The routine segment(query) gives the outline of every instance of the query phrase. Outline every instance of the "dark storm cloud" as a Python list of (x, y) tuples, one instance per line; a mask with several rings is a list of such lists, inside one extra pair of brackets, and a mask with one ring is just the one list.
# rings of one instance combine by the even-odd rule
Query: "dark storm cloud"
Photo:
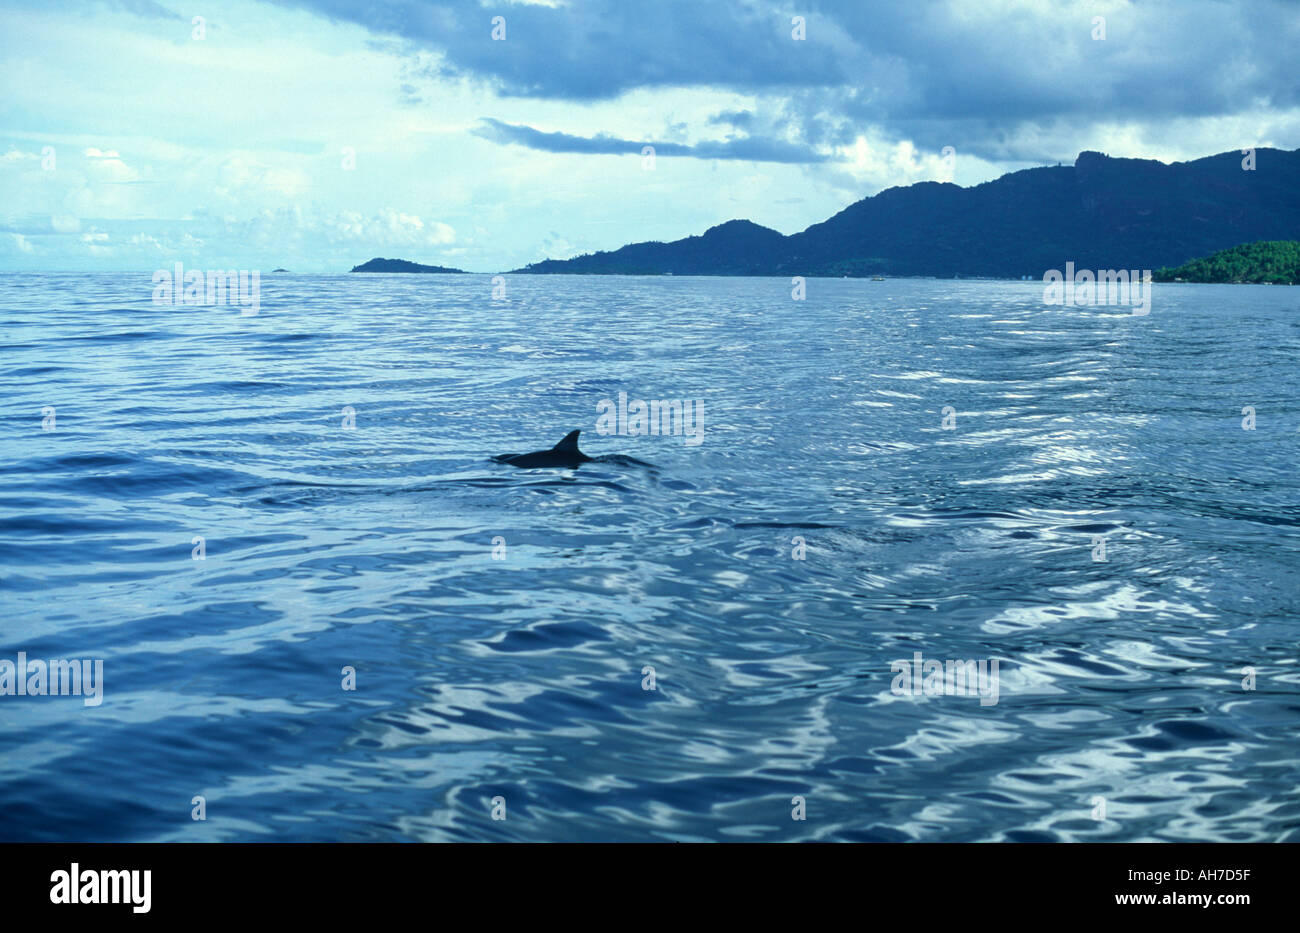
[(828, 157), (809, 148), (778, 140), (758, 138), (746, 138), (721, 141), (706, 141), (691, 145), (651, 140), (629, 140), (601, 134), (589, 138), (560, 132), (544, 132), (528, 126), (511, 124), (488, 118), (482, 121), (482, 125), (474, 130), (475, 134), (496, 142), (516, 144), (537, 150), (564, 153), (599, 154), (641, 154), (643, 146), (653, 146), (656, 156), (672, 156), (708, 159), (755, 161), (795, 164), (826, 162)]
[[(1151, 125), (1182, 117), (1216, 116), (1300, 105), (1300, 84), (1294, 62), (1300, 43), (1300, 6), (1293, 0), (1153, 0), (1139, 4), (1028, 4), (997, 0), (880, 0), (816, 0), (789, 5), (726, 0), (660, 0), (654, 3), (596, 0), (549, 7), (530, 5), (433, 4), (402, 0), (356, 5), (349, 0), (276, 0), (399, 38), (415, 50), (437, 52), (439, 72), (487, 81), (505, 95), (584, 101), (613, 98), (632, 89), (704, 86), (781, 99), (777, 113), (719, 114), (716, 119), (758, 136), (791, 135), (813, 145), (845, 144), (867, 125), (879, 125), (929, 148), (962, 139), (968, 151), (1009, 154), (1025, 148), (1014, 139), (1023, 127), (1130, 120)], [(490, 40), (492, 16), (506, 16), (507, 41)], [(792, 13), (806, 17), (806, 41), (791, 39)], [(1093, 39), (1093, 15), (1106, 15), (1106, 39)]]
[[(574, 100), (608, 99), (635, 88), (703, 85), (758, 89), (798, 86), (831, 86), (849, 79), (837, 54), (821, 39), (797, 43), (791, 39), (791, 13), (763, 5), (692, 0), (656, 0), (650, 3), (604, 0), (554, 7), (502, 3), (498, 9), (476, 3), (423, 3), (416, 0), (387, 0), (359, 5), (352, 0), (276, 0), (282, 4), (310, 9), (337, 21), (357, 23), (375, 32), (400, 36), (416, 47), (441, 52), (443, 72), (491, 80), (503, 94)], [(493, 42), (491, 19), (498, 14), (506, 19), (506, 40)]]

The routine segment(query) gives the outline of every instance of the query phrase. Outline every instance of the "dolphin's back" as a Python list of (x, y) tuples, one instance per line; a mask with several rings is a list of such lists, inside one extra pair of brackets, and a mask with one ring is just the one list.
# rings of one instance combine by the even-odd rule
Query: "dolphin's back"
[(574, 430), (568, 434), (550, 450), (536, 451), (524, 454), (500, 455), (491, 458), (497, 462), (505, 463), (521, 468), (542, 468), (551, 467), (572, 468), (592, 459), (580, 451), (578, 447), (579, 430)]

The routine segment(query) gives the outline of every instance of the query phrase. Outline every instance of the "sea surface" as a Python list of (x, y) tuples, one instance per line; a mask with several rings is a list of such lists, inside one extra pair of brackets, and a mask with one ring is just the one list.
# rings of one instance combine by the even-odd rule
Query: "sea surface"
[[(1045, 306), (1042, 282), (811, 280), (797, 302), (789, 279), (507, 276), (502, 299), (487, 275), (262, 275), (260, 310), (154, 305), (148, 274), (0, 275), (0, 659), (102, 659), (103, 697), (0, 695), (0, 839), (120, 841), (613, 840), (1187, 841), (1300, 839), (1300, 288), (1157, 284), (1148, 316), (1124, 306)], [(630, 400), (685, 400), (701, 407), (702, 438), (597, 434), (597, 406), (626, 392)], [(998, 695), (911, 695), (896, 666), (922, 658), (998, 663)], [(568, 470), (516, 470), (489, 457), (549, 447), (574, 428), (587, 454), (636, 457)]]

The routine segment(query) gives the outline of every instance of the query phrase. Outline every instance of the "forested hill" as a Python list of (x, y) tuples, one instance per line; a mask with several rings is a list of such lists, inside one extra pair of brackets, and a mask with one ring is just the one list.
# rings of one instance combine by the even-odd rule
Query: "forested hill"
[(1240, 150), (1180, 163), (1110, 157), (1096, 152), (1081, 152), (1074, 165), (1026, 169), (971, 188), (929, 181), (890, 189), (855, 203), (829, 219), (790, 236), (742, 219), (723, 223), (700, 235), (668, 243), (646, 242), (566, 260), (543, 260), (516, 271), (529, 273), (860, 276), (897, 275), (1036, 277), (1071, 260), (1080, 268), (1154, 269), (1174, 266), (1247, 241), (1300, 239), (1300, 149), (1291, 150), (1255, 149), (1255, 169), (1245, 170)]
[(1209, 283), (1243, 283), (1300, 284), (1300, 241), (1264, 241), (1236, 246), (1174, 268), (1161, 268), (1152, 275), (1156, 281), (1179, 281)]
[(463, 270), (433, 265), (426, 265), (399, 259), (374, 258), (364, 263), (353, 267), (349, 272), (356, 273), (462, 273)]

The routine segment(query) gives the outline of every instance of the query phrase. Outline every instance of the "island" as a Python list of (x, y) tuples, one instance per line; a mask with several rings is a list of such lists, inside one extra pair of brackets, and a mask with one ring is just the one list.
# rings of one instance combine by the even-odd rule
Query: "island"
[(1262, 241), (1240, 245), (1219, 251), (1209, 256), (1193, 260), (1175, 268), (1162, 268), (1153, 273), (1154, 282), (1216, 283), (1235, 284), (1300, 284), (1300, 241), (1275, 241)]
[(1239, 150), (1171, 164), (1153, 160), (1112, 157), (1092, 150), (1080, 153), (1074, 164), (1027, 168), (969, 188), (933, 180), (888, 189), (849, 205), (834, 216), (789, 235), (743, 218), (718, 224), (697, 235), (669, 242), (645, 241), (565, 259), (544, 259), (513, 271), (525, 274), (703, 275), (864, 277), (903, 276), (1038, 278), (1072, 260), (1081, 269), (1155, 269), (1175, 266), (1238, 244), (1277, 239), (1300, 239), (1300, 152), (1258, 148), (1258, 171), (1246, 170)]
[(454, 273), (465, 274), (460, 269), (430, 265), (426, 265), (399, 259), (374, 258), (364, 263), (353, 267), (349, 272), (356, 273)]

